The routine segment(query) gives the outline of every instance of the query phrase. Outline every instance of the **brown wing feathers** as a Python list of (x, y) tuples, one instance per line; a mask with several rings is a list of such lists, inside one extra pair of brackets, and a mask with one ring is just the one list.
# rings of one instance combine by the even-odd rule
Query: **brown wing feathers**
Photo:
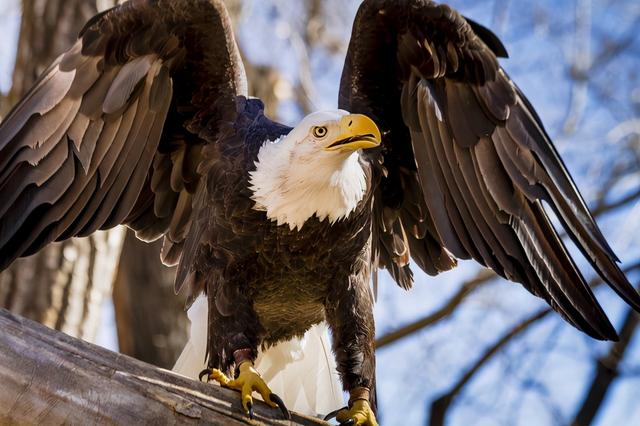
[[(636, 309), (640, 309), (640, 298), (619, 269), (616, 258), (591, 216), (531, 105), (498, 64), (496, 56), (506, 56), (506, 51), (497, 38), (487, 29), (467, 20), (446, 6), (422, 0), (389, 1), (373, 0), (364, 2), (357, 16), (341, 85), (341, 107), (378, 118), (385, 136), (383, 154), (387, 176), (383, 177), (375, 207), (377, 211), (394, 210), (385, 216), (398, 219), (396, 223), (386, 223), (375, 232), (379, 239), (375, 256), (383, 267), (388, 267), (400, 285), (407, 287), (407, 277), (397, 265), (399, 248), (390, 251), (387, 241), (402, 228), (412, 238), (407, 241), (412, 258), (429, 274), (441, 270), (428, 253), (435, 245), (458, 258), (472, 258), (509, 279), (520, 282), (533, 293), (543, 298), (569, 322), (596, 338), (614, 339), (616, 334), (544, 211), (542, 199), (551, 206), (577, 245), (596, 270), (624, 300)], [(405, 201), (385, 206), (385, 191), (390, 181), (399, 181)], [(391, 78), (399, 80), (401, 91), (387, 93), (383, 103), (372, 90)], [(361, 54), (365, 40), (376, 47), (369, 55)], [(414, 157), (414, 167), (407, 166), (406, 156)], [(446, 268), (455, 264), (451, 261), (438, 264)], [(392, 165), (400, 162), (406, 166), (401, 169)], [(394, 176), (400, 169), (402, 180)]]
[[(235, 96), (241, 93), (245, 84), (241, 67), (233, 63), (237, 58), (224, 7), (218, 2), (164, 1), (140, 0), (117, 7), (92, 18), (84, 28), (77, 43), (50, 66), (0, 126), (0, 248), (0, 271), (16, 257), (32, 253), (51, 241), (85, 235), (126, 222), (148, 241), (167, 233), (168, 245), (175, 246), (167, 260), (174, 264), (180, 257), (180, 247), (190, 223), (192, 195), (197, 187), (201, 145), (215, 138), (215, 115), (235, 105)], [(181, 93), (174, 97), (176, 81)], [(188, 133), (186, 125), (200, 136)]]

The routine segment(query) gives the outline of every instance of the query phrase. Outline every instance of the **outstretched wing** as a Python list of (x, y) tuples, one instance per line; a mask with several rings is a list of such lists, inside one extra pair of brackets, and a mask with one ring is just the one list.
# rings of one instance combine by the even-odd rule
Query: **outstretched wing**
[(86, 235), (124, 223), (135, 229), (141, 239), (152, 240), (164, 235), (163, 261), (172, 264), (179, 260), (182, 244), (191, 221), (192, 198), (199, 181), (197, 170), (203, 145), (215, 140), (219, 123), (234, 119), (236, 95), (245, 95), (246, 79), (222, 1), (157, 0), (132, 1), (99, 14), (87, 23), (75, 45), (48, 68), (25, 97), (17, 104), (0, 126), (0, 271), (17, 257), (32, 254), (51, 241)]
[(374, 211), (375, 260), (388, 269), (401, 286), (410, 288), (412, 277), (408, 266), (409, 256), (427, 273), (434, 274), (455, 266), (454, 257), (464, 259), (472, 258), (507, 278), (521, 283), (532, 293), (544, 299), (574, 326), (599, 339), (616, 339), (615, 332), (550, 222), (542, 206), (542, 200), (550, 205), (573, 240), (600, 275), (628, 303), (639, 311), (640, 298), (617, 265), (617, 259), (598, 228), (530, 103), (499, 65), (496, 56), (506, 56), (506, 51), (495, 35), (446, 6), (423, 0), (365, 0), (357, 15), (341, 82), (340, 107), (352, 112), (367, 114), (377, 122), (383, 132), (383, 147), (375, 159), (379, 165), (380, 183), (375, 194)]

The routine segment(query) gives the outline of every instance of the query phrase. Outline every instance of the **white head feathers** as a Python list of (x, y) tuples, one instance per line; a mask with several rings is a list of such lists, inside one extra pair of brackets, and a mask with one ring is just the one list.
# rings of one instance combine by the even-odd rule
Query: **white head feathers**
[(288, 224), (291, 229), (300, 229), (309, 218), (315, 215), (321, 220), (328, 218), (331, 223), (348, 216), (363, 198), (367, 188), (365, 173), (360, 163), (358, 151), (326, 150), (327, 142), (335, 140), (341, 133), (340, 119), (349, 114), (342, 110), (312, 113), (308, 116), (286, 136), (274, 141), (267, 141), (260, 149), (256, 163), (256, 170), (250, 173), (250, 183), (256, 210), (266, 211), (267, 217), (276, 221), (279, 225)]

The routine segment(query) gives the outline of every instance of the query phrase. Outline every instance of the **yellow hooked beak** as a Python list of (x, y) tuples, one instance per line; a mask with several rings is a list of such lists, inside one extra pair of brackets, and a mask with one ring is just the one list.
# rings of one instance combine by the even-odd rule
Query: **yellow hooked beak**
[(354, 151), (360, 149), (365, 149), (377, 147), (381, 144), (381, 133), (374, 121), (362, 114), (350, 114), (343, 117), (340, 122), (340, 133), (336, 140), (323, 148), (328, 151)]

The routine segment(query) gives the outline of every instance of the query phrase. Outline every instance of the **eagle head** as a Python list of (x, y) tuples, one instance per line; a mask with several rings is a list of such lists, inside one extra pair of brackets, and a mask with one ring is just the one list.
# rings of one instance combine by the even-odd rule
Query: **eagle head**
[(315, 215), (320, 220), (328, 219), (331, 224), (346, 217), (355, 209), (366, 193), (368, 183), (360, 155), (361, 150), (377, 147), (381, 142), (381, 133), (372, 119), (360, 114), (351, 114), (342, 110), (314, 112), (304, 118), (290, 133), (274, 141), (265, 141), (259, 150), (254, 170), (250, 172), (250, 184), (256, 209), (266, 211), (267, 217), (282, 225), (286, 224), (292, 229), (301, 228), (308, 219)]

